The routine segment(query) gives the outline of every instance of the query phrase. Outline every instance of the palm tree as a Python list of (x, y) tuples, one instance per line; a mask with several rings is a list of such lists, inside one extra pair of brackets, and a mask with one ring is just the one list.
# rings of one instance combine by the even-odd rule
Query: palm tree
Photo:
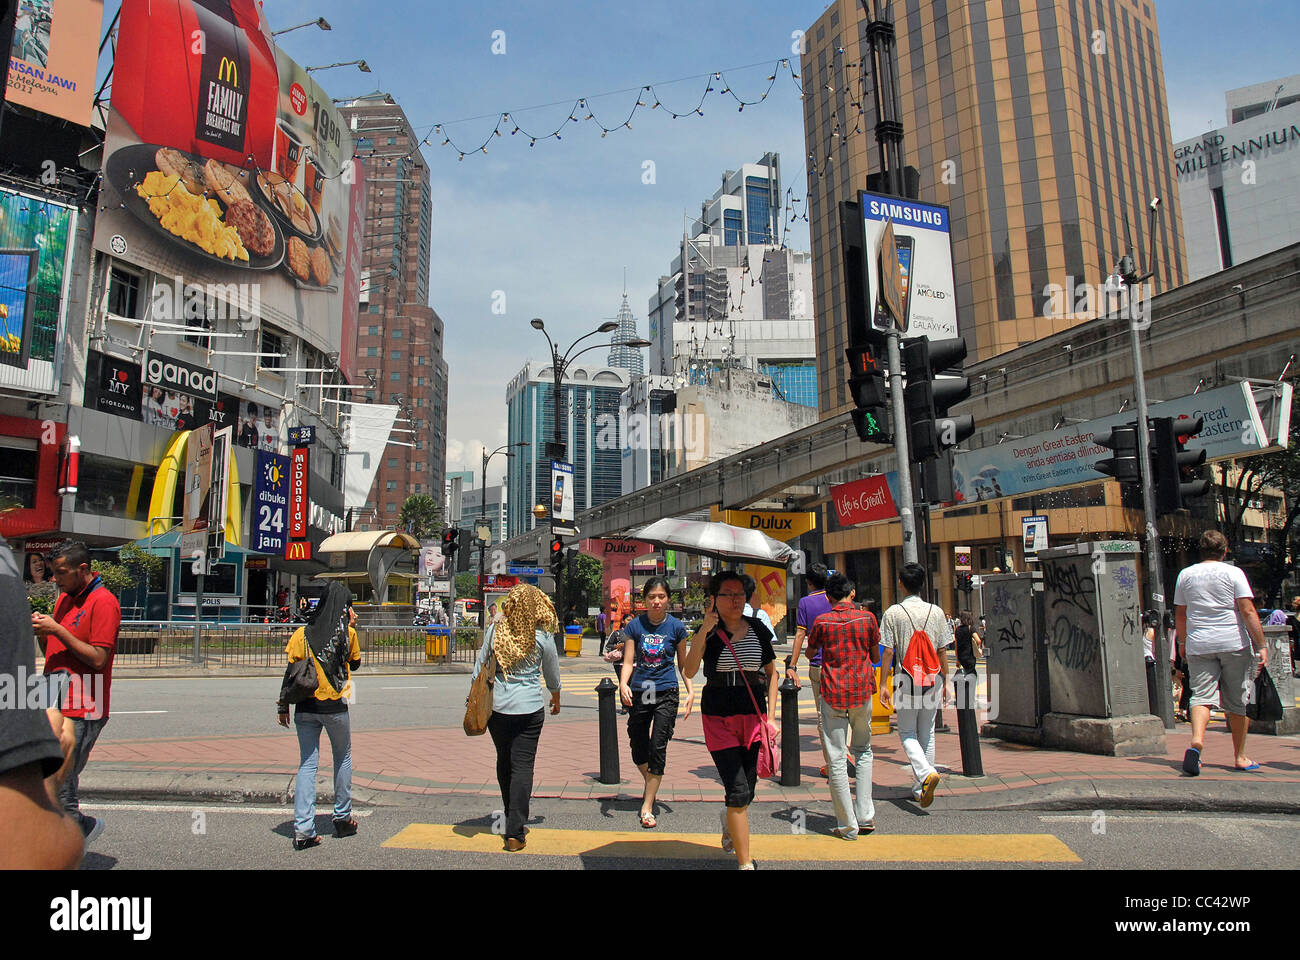
[(399, 528), (421, 541), (436, 538), (442, 526), (441, 508), (431, 495), (417, 494), (408, 497), (400, 508), (399, 515)]

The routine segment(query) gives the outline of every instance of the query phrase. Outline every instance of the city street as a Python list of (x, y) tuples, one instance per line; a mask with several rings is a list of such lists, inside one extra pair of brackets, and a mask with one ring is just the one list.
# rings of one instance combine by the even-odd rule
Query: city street
[[(82, 869), (477, 869), (735, 869), (735, 859), (721, 852), (717, 837), (718, 803), (664, 804), (656, 830), (638, 829), (635, 801), (534, 800), (527, 850), (507, 855), (491, 829), (495, 805), (477, 797), (439, 796), (358, 811), (358, 836), (340, 840), (330, 834), (328, 808), (318, 808), (317, 829), (325, 838), (320, 848), (292, 851), (292, 810), (289, 806), (87, 803), (84, 808), (107, 821), (106, 833), (89, 849)], [(833, 819), (828, 802), (801, 808), (762, 802), (751, 809), (754, 855), (761, 867), (818, 868), (995, 868), (1025, 866), (1056, 869), (1201, 869), (1208, 863), (1235, 869), (1295, 869), (1300, 845), (1300, 821), (1282, 816), (1087, 811), (1056, 813), (1014, 812), (925, 812), (902, 800), (877, 802), (876, 833), (848, 843), (828, 835)]]

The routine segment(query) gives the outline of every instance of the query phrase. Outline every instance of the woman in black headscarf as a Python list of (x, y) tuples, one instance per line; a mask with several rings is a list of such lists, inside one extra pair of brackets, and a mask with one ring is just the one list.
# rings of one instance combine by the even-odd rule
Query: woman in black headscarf
[[(321, 729), (328, 733), (334, 765), (335, 801), (333, 815), (333, 826), (337, 837), (353, 836), (357, 831), (357, 820), (351, 815), (351, 786), (352, 770), (348, 703), (352, 697), (351, 671), (360, 666), (360, 651), (349, 591), (340, 583), (332, 582), (305, 626), (294, 632), (286, 648), (289, 664), (311, 655), (315, 662), (318, 684), (315, 695), (297, 704), (295, 719), (300, 749), (300, 764), (296, 782), (294, 812), (294, 850), (302, 850), (322, 842), (315, 830), (316, 773), (318, 768)], [(278, 705), (278, 722), (286, 728), (289, 723), (289, 705), (282, 700)]]

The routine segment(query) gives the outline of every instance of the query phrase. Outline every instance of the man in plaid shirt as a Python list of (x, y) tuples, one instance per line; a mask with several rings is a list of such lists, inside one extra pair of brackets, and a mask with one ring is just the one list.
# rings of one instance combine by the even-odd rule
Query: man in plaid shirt
[[(828, 777), (837, 823), (834, 834), (849, 841), (874, 830), (874, 808), (871, 796), (872, 761), (871, 736), (872, 698), (876, 690), (873, 662), (878, 656), (880, 634), (874, 615), (854, 607), (855, 587), (845, 575), (837, 573), (829, 577), (825, 588), (833, 610), (816, 618), (809, 635), (808, 651), (822, 650), (820, 685), (821, 736), (828, 763)], [(854, 802), (850, 802), (847, 759), (849, 749), (854, 754), (856, 769), (856, 788)]]

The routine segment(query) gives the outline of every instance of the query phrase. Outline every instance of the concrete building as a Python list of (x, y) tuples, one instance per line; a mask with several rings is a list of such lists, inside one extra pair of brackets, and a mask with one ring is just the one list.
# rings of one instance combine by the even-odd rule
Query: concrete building
[(1300, 75), (1229, 91), (1226, 95), (1227, 125), (1174, 145), (1173, 153), (1186, 241), (1189, 275), (1193, 280), (1300, 241)]
[(767, 375), (776, 396), (812, 407), (817, 403), (811, 261), (808, 254), (779, 247), (781, 206), (779, 155), (768, 153), (756, 164), (743, 164), (740, 171), (727, 171), (712, 199), (701, 204), (701, 218), (687, 223), (679, 249), (649, 302), (650, 374), (678, 378), (680, 382), (702, 382), (725, 362)]
[[(619, 398), (632, 379), (626, 369), (571, 363), (562, 382), (561, 440), (566, 444), (568, 461), (574, 465), (574, 499), (576, 512), (585, 510), (621, 495), (623, 446), (619, 420)], [(550, 496), (550, 461), (546, 456), (546, 445), (552, 441), (555, 415), (553, 367), (546, 362), (529, 362), (507, 385), (508, 443), (529, 442), (510, 459), (507, 474), (509, 536), (516, 536), (534, 527), (533, 506)]]
[(663, 418), (675, 409), (675, 378), (645, 375), (634, 378), (620, 397), (619, 415), (623, 440), (621, 493), (626, 494), (661, 481), (668, 476), (664, 442), (666, 434)]
[(357, 342), (357, 368), (372, 380), (365, 399), (397, 404), (403, 409), (372, 486), (371, 496), (357, 526), (361, 530), (392, 526), (403, 501), (411, 494), (429, 494), (440, 500), (445, 490), (448, 374), (443, 354), (443, 322), (430, 305), (429, 272), (432, 211), (429, 171), (405, 112), (389, 94), (379, 92), (347, 102), (339, 108), (349, 124), (368, 183), (360, 318)]
[[(1144, 261), (1149, 244), (1147, 204), (1154, 195), (1166, 200), (1156, 225), (1156, 292), (1184, 283), (1188, 270), (1174, 188), (1171, 138), (1154, 4), (1148, 0), (1114, 0), (1109, 4), (1056, 0), (1027, 4), (1011, 0), (937, 1), (894, 6), (905, 163), (920, 169), (920, 199), (950, 207), (959, 330), (975, 359), (989, 358), (1071, 327), (1097, 314), (1053, 311), (1045, 291), (1052, 285), (1102, 284), (1129, 246)], [(815, 281), (820, 416), (833, 416), (851, 407), (844, 356), (846, 323), (837, 205), (865, 188), (877, 153), (863, 6), (855, 0), (835, 0), (807, 31), (808, 52), (801, 57), (809, 170), (808, 198)]]

